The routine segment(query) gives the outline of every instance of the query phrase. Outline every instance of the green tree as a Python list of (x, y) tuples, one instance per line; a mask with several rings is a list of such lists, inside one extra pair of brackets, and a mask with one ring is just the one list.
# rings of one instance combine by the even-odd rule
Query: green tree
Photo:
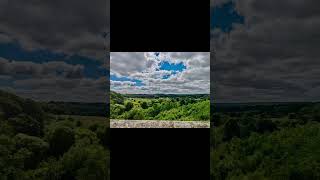
[(143, 101), (141, 104), (141, 108), (146, 109), (148, 108), (148, 106), (147, 102)]
[(77, 128), (75, 131), (75, 141), (77, 145), (85, 146), (87, 145), (94, 144), (98, 144), (99, 141), (97, 137), (96, 133), (95, 133), (88, 129), (82, 128)]
[(42, 129), (41, 131), (40, 123), (36, 120), (29, 116), (25, 114), (19, 114), (17, 117), (9, 118), (8, 122), (10, 123), (15, 130), (16, 133), (22, 133), (27, 134), (33, 136), (40, 136)]
[(133, 107), (133, 103), (129, 101), (128, 100), (125, 104), (125, 111), (130, 111)]
[(73, 129), (70, 128), (65, 126), (55, 126), (57, 127), (53, 127), (47, 135), (47, 138), (49, 142), (50, 146), (50, 150), (52, 154), (56, 156), (61, 155), (64, 153), (74, 144), (75, 140), (75, 134), (73, 130)]
[(111, 138), (109, 129), (105, 126), (99, 126), (96, 132), (97, 136), (99, 139), (101, 144), (105, 147), (110, 147), (110, 142)]
[(277, 129), (277, 127), (275, 123), (270, 120), (264, 119), (258, 119), (256, 122), (256, 131), (260, 133), (269, 132), (271, 132)]
[(5, 119), (7, 119), (11, 117), (13, 117), (23, 112), (22, 109), (22, 107), (18, 103), (13, 101), (13, 100), (6, 98), (0, 98), (0, 109), (2, 109), (3, 113), (3, 117), (4, 115)]
[(16, 148), (17, 152), (15, 156), (20, 157), (24, 162), (24, 168), (26, 169), (35, 168), (41, 160), (43, 160), (47, 155), (47, 153), (49, 149), (49, 144), (40, 138), (32, 136), (29, 136), (25, 134), (19, 133), (14, 138), (15, 143), (16, 141)]
[(234, 137), (239, 137), (240, 135), (240, 128), (238, 124), (238, 121), (236, 119), (232, 118), (230, 118), (226, 123), (224, 126), (224, 132), (223, 139), (224, 141), (228, 141), (232, 139)]
[(108, 154), (101, 146), (97, 145), (90, 145), (85, 147), (77, 146), (73, 146), (68, 152), (64, 154), (60, 161), (65, 172), (62, 175), (62, 179), (70, 179), (85, 180), (89, 179), (104, 180), (109, 180), (109, 165)]

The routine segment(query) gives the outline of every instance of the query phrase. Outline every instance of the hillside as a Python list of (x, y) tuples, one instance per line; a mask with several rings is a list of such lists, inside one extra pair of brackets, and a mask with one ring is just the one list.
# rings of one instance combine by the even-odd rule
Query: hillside
[(111, 119), (117, 119), (140, 120), (171, 120), (194, 121), (209, 121), (210, 117), (210, 104), (208, 95), (161, 95), (157, 94), (153, 95), (123, 95), (115, 92), (111, 92), (110, 99), (110, 107)]
[(309, 102), (299, 103), (270, 103), (262, 104), (248, 103), (224, 105), (223, 108), (217, 108), (213, 114), (214, 126), (211, 130), (211, 178), (219, 180), (238, 179), (319, 179), (320, 157), (319, 145), (320, 135), (320, 103), (313, 103)]
[(90, 117), (78, 116), (61, 116), (46, 112), (43, 108), (48, 106), (44, 103), (39, 103), (29, 99), (21, 98), (13, 94), (2, 91), (0, 91), (0, 179), (52, 179), (53, 176), (56, 179), (86, 179), (91, 178), (104, 180), (109, 178), (109, 132), (106, 118), (99, 120), (96, 116), (94, 121), (90, 123), (84, 123), (90, 121)]

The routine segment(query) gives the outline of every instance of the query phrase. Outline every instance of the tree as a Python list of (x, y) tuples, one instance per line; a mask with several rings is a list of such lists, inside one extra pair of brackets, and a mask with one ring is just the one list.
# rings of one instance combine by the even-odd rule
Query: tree
[(224, 131), (223, 140), (226, 141), (230, 140), (234, 137), (239, 137), (240, 135), (240, 128), (236, 119), (230, 118), (226, 123), (224, 126)]
[(10, 123), (15, 130), (16, 133), (22, 133), (27, 134), (33, 136), (40, 136), (41, 132), (41, 130), (40, 123), (36, 120), (29, 116), (25, 114), (19, 114), (17, 117), (9, 118), (8, 122)]
[(35, 168), (41, 160), (43, 160), (46, 156), (46, 154), (49, 148), (49, 144), (40, 138), (32, 136), (29, 136), (25, 134), (19, 133), (14, 138), (14, 139), (16, 143), (16, 149), (17, 151), (16, 156), (19, 156), (24, 162), (24, 168), (29, 169)]
[(48, 133), (47, 138), (49, 142), (50, 146), (50, 150), (52, 154), (58, 156), (58, 155), (62, 155), (64, 153), (74, 144), (75, 140), (75, 135), (74, 131), (70, 128), (65, 126), (59, 126), (55, 127)]
[(90, 145), (84, 147), (78, 146), (74, 146), (66, 153), (65, 153), (61, 159), (61, 164), (64, 171), (61, 179), (73, 179), (75, 178), (81, 180), (91, 179), (102, 180), (109, 180), (109, 163), (107, 151), (104, 150), (102, 146), (96, 145)]
[(129, 101), (128, 100), (125, 104), (125, 111), (130, 111), (133, 107), (133, 103)]
[(3, 115), (5, 119), (9, 119), (8, 118), (16, 116), (18, 114), (22, 113), (22, 108), (18, 103), (13, 101), (9, 99), (4, 98), (0, 98), (0, 110), (1, 108), (4, 114)]
[(143, 101), (141, 104), (141, 108), (146, 109), (148, 108), (148, 106), (147, 102)]
[(75, 131), (75, 141), (77, 145), (85, 146), (87, 145), (94, 144), (98, 144), (99, 141), (96, 134), (92, 131), (88, 129), (82, 128), (77, 128)]
[(275, 123), (270, 120), (264, 119), (260, 119), (256, 121), (256, 131), (260, 133), (269, 132), (273, 132), (277, 127)]
[(110, 147), (110, 140), (111, 138), (109, 129), (105, 126), (99, 126), (99, 127), (96, 132), (98, 139), (99, 137), (100, 144), (101, 144), (105, 147)]

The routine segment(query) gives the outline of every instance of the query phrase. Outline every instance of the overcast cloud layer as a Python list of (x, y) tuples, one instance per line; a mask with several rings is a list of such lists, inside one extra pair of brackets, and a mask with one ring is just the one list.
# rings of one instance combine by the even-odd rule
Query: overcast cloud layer
[(186, 52), (154, 53), (132, 52), (111, 52), (110, 66), (111, 84), (111, 90), (121, 93), (132, 94), (208, 94), (210, 90), (209, 88), (210, 80), (210, 52)]
[(28, 1), (21, 0), (9, 1), (0, 1), (0, 89), (7, 90), (18, 94), (18, 95), (43, 101), (69, 101), (92, 102), (106, 102), (107, 81), (106, 76), (106, 58), (108, 58), (109, 44), (109, 22), (110, 0), (94, 0), (90, 1), (80, 0), (71, 0), (65, 1), (61, 0), (49, 1), (30, 0)]
[(109, 43), (105, 47), (106, 42), (102, 36), (106, 36), (109, 31), (109, 15), (110, 7), (109, 9), (110, 0), (93, 0), (89, 2), (84, 0), (70, 0), (66, 1), (62, 0), (49, 1), (29, 0), (28, 1), (20, 0), (10, 1), (2, 0), (0, 3), (0, 41), (7, 41), (8, 42), (17, 40), (25, 49), (35, 49), (44, 48), (65, 53), (75, 53), (96, 58), (97, 57), (101, 58), (105, 56), (102, 49), (109, 48)]
[[(320, 63), (319, 59), (320, 31), (320, 1), (314, 0), (308, 0), (304, 1), (296, 0), (270, 0), (266, 1), (256, 0), (252, 0), (240, 1), (234, 0), (234, 9), (239, 15), (244, 17), (244, 23), (234, 23), (231, 32), (224, 32), (219, 28), (211, 29), (211, 59), (213, 67), (211, 76), (214, 96), (216, 102), (244, 102), (267, 101), (320, 101)], [(214, 11), (232, 0), (211, 0), (211, 10)]]

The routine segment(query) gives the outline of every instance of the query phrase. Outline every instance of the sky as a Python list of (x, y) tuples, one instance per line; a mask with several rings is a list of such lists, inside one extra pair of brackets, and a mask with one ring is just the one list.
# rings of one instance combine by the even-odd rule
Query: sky
[(210, 52), (111, 52), (110, 57), (110, 82), (111, 90), (114, 91), (125, 94), (209, 94), (210, 90)]
[(32, 0), (27, 2), (22, 0), (14, 1), (0, 1), (0, 89), (12, 92), (24, 97), (42, 101), (64, 101), (87, 102), (106, 102), (106, 97), (107, 81), (106, 74), (110, 74), (107, 70), (107, 62), (109, 47), (109, 0), (104, 1), (98, 0), (89, 1), (81, 0), (73, 0), (65, 1), (61, 0), (51, 1), (44, 1)]
[(320, 101), (320, 63), (319, 59), (320, 29), (320, 10), (319, 12), (320, 1), (314, 0), (307, 0), (303, 1), (293, 0), (270, 0), (266, 1), (256, 0), (249, 0), (245, 1), (235, 0), (211, 0), (211, 20), (210, 24), (211, 30), (211, 60), (212, 70), (211, 77), (212, 81), (211, 86), (215, 102), (246, 102), (313, 101)]

